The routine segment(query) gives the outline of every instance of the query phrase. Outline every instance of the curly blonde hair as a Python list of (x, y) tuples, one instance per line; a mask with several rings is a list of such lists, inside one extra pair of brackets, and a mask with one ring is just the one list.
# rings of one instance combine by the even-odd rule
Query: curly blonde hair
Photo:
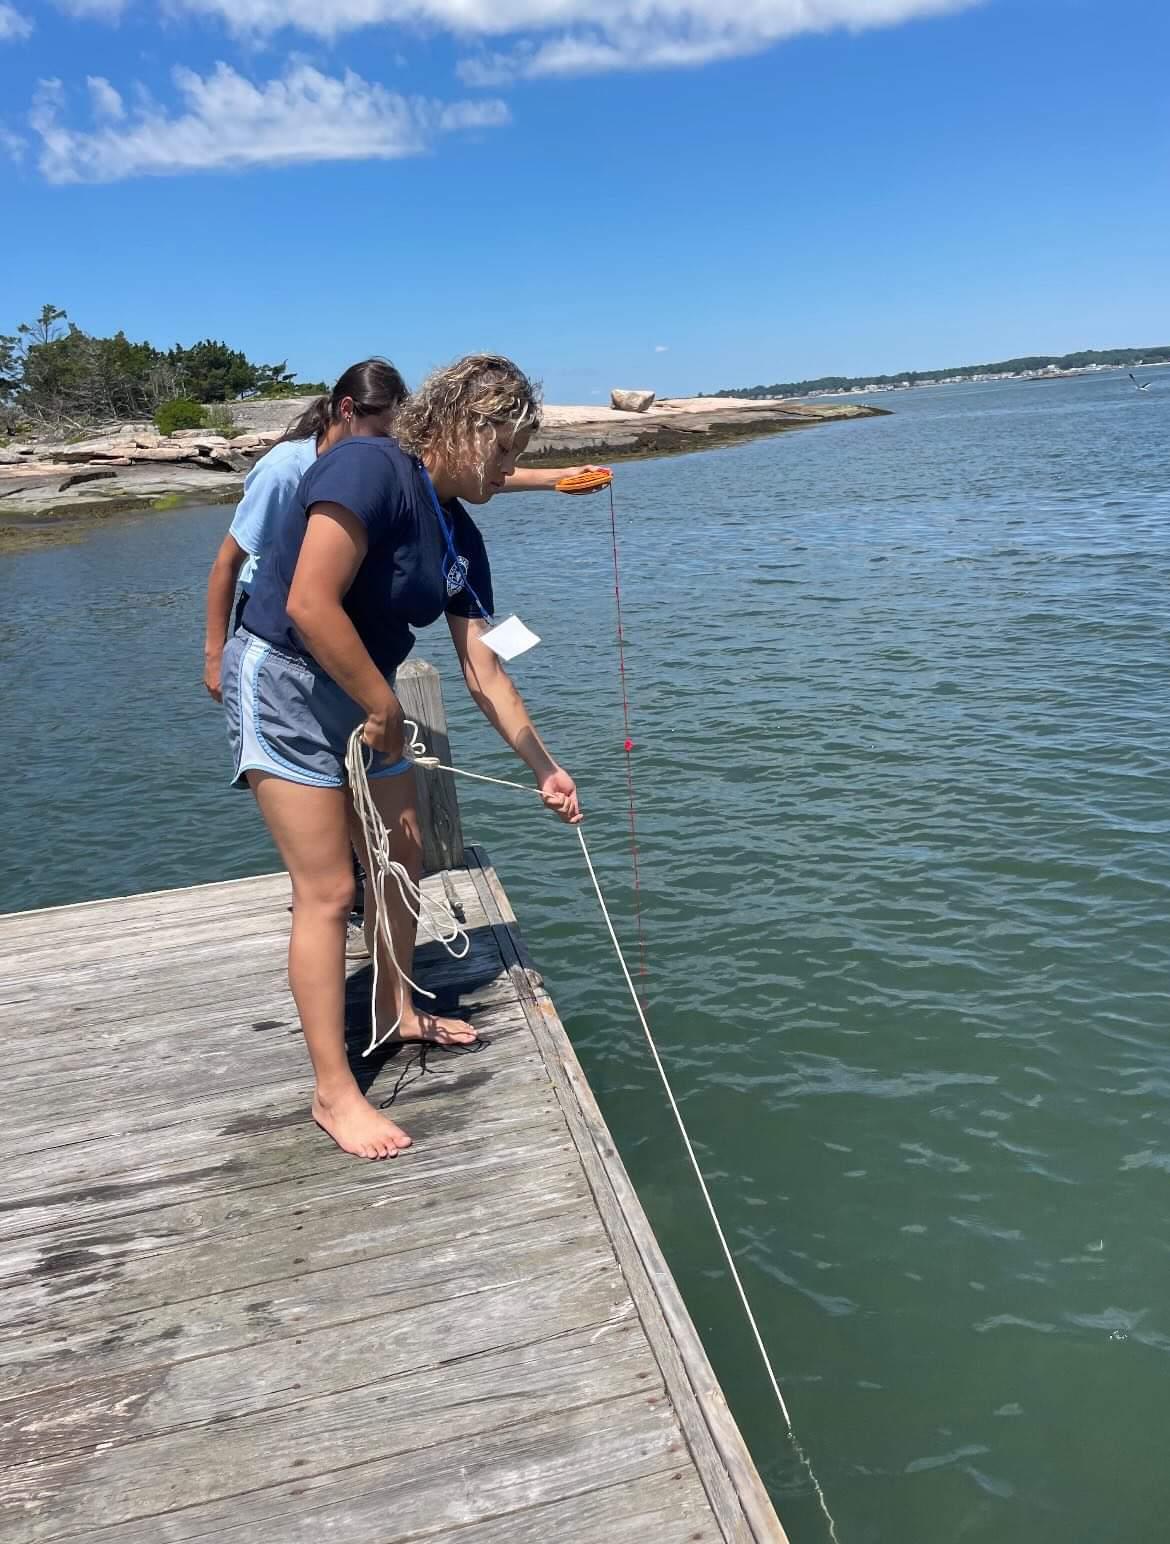
[(535, 432), (540, 426), (542, 410), (541, 390), (507, 357), (490, 354), (471, 354), (432, 372), (399, 409), (393, 433), (405, 450), (421, 458), (438, 457), (450, 464), (471, 452), (478, 455), (482, 466), (482, 431), (510, 428), (514, 434)]

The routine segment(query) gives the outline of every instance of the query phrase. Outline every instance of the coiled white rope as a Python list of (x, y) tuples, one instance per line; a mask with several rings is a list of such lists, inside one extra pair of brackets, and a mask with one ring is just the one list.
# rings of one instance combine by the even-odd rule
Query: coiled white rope
[[(403, 865), (391, 857), (391, 837), (374, 802), (367, 779), (367, 750), (360, 725), (351, 735), (347, 745), (346, 770), (354, 810), (364, 836), (367, 859), (367, 881), (372, 888), (375, 905), (375, 932), (371, 1002), (371, 1036), (362, 1056), (368, 1056), (399, 1029), (412, 989), (433, 1000), (436, 995), (419, 985), (403, 970), (396, 956), (390, 922), (389, 887), (393, 882), (408, 913), (456, 958), (464, 958), (470, 947), (470, 938), (446, 903), (425, 894)], [(399, 978), (398, 1011), (393, 1024), (380, 1034), (378, 1020), (379, 942)], [(418, 725), (407, 723), (412, 732), (411, 751), (426, 749), (417, 739)]]
[[(835, 1523), (817, 1476), (795, 1432), (790, 1413), (664, 1065), (621, 948), (580, 824), (574, 827), (603, 918), (712, 1223), (794, 1449), (811, 1482), (833, 1543), (839, 1544)], [(456, 958), (462, 958), (469, 946), (467, 934), (444, 903), (428, 901), (401, 865), (389, 860), (389, 837), (369, 793), (364, 747), (359, 726), (350, 738), (346, 763), (355, 809), (364, 830), (377, 900), (377, 932), (403, 982), (415, 986), (397, 964), (387, 924), (383, 925), (385, 885), (392, 874), (411, 914), (421, 921), (425, 913), (433, 931), (429, 913), (436, 912), (449, 922), (451, 931), (434, 934)], [(427, 753), (416, 723), (406, 720), (410, 733), (409, 750), (416, 764), (429, 770), (440, 770), (543, 798), (533, 785), (495, 778), (447, 765)], [(398, 1021), (379, 1039), (375, 1020), (367, 1054), (397, 1029), (401, 1011)], [(457, 937), (464, 943), (461, 950), (450, 947)], [(376, 1001), (377, 952), (375, 948), (374, 989)]]

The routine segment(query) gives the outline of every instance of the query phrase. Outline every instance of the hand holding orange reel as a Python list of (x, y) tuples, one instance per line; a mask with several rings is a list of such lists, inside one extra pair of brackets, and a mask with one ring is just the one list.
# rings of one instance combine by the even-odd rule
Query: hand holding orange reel
[(587, 469), (581, 472), (560, 478), (555, 484), (555, 490), (560, 493), (581, 495), (595, 492), (612, 485), (614, 473), (608, 468), (598, 467)]

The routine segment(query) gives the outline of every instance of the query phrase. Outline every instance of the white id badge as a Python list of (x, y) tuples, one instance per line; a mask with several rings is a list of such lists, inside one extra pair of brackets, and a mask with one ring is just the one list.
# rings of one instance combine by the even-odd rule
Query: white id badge
[(509, 661), (540, 643), (540, 638), (523, 624), (514, 613), (502, 622), (480, 635), (480, 641), (484, 643), (504, 661)]

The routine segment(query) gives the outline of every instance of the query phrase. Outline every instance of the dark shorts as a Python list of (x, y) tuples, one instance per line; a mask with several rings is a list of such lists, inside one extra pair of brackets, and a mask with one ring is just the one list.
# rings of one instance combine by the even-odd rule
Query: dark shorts
[[(363, 709), (317, 666), (302, 658), (284, 653), (241, 627), (228, 641), (223, 654), (221, 688), (234, 764), (233, 783), (246, 787), (246, 771), (261, 771), (308, 787), (346, 787), (345, 760), (349, 736), (367, 717)], [(408, 757), (395, 761), (374, 751), (367, 775), (372, 779), (399, 775), (412, 767)]]

